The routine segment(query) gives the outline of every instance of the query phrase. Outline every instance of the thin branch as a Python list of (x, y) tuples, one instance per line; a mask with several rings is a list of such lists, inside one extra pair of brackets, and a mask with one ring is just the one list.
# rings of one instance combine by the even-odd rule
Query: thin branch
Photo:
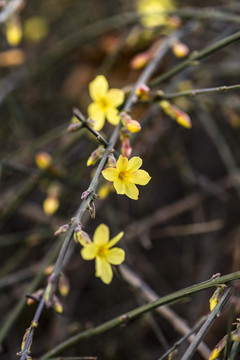
[(188, 96), (190, 97), (194, 97), (198, 95), (202, 95), (216, 93), (222, 93), (234, 90), (240, 90), (240, 86), (238, 83), (237, 85), (227, 86), (223, 86), (211, 88), (199, 89), (194, 89), (178, 92), (166, 94), (162, 93), (154, 97), (153, 101), (164, 99), (171, 99), (175, 98)]
[(231, 294), (232, 287), (228, 287), (230, 288), (226, 289), (224, 294), (219, 302), (212, 311), (199, 331), (195, 339), (191, 344), (185, 353), (182, 358), (182, 360), (191, 360), (199, 344), (202, 340), (213, 324), (217, 318), (219, 314), (229, 299)]
[[(134, 271), (124, 264), (120, 265), (120, 272), (126, 282), (128, 282), (133, 288), (138, 290), (141, 296), (149, 302), (155, 301), (155, 300), (159, 299), (159, 295), (152, 290)], [(157, 308), (156, 311), (171, 324), (176, 331), (184, 335), (188, 335), (189, 342), (193, 342), (195, 338), (195, 334), (189, 334), (191, 330), (183, 319), (177, 314), (167, 305), (162, 306)], [(208, 360), (210, 353), (209, 349), (203, 342), (199, 345), (198, 350), (204, 359)]]
[(197, 331), (198, 331), (201, 326), (202, 326), (203, 322), (205, 322), (206, 317), (203, 317), (203, 318), (199, 320), (197, 324), (185, 335), (177, 341), (176, 341), (172, 347), (161, 356), (158, 360), (164, 360), (167, 356), (173, 352), (181, 345), (193, 334)]
[(171, 78), (175, 75), (179, 73), (189, 66), (197, 65), (199, 61), (206, 57), (227, 46), (239, 40), (240, 38), (240, 30), (232, 35), (226, 37), (204, 49), (203, 50), (198, 52), (198, 51), (193, 52), (188, 58), (168, 71), (162, 74), (154, 79), (149, 83), (150, 87), (153, 87)]
[(120, 325), (138, 317), (143, 314), (159, 307), (160, 306), (178, 301), (186, 297), (194, 294), (200, 291), (223, 284), (228, 284), (236, 280), (240, 280), (240, 271), (220, 277), (211, 279), (201, 283), (197, 284), (162, 297), (157, 300), (134, 309), (100, 325), (96, 327), (82, 332), (66, 340), (55, 347), (48, 352), (43, 355), (39, 360), (45, 360), (58, 355), (67, 350), (71, 348), (81, 341), (103, 333)]
[(8, 2), (4, 8), (0, 13), (0, 24), (4, 23), (15, 13), (23, 6), (24, 2), (24, 0), (12, 0)]
[(86, 119), (79, 109), (75, 108), (73, 108), (73, 113), (83, 125), (89, 132), (93, 134), (100, 143), (105, 147), (109, 146), (108, 145), (108, 143), (102, 136), (102, 135), (89, 125)]

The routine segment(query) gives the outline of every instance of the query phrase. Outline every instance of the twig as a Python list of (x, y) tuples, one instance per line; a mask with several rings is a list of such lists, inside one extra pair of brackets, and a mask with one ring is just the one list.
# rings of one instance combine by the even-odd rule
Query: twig
[(0, 24), (4, 23), (5, 22), (16, 12), (21, 8), (24, 3), (24, 1), (22, 0), (13, 0), (9, 1), (2, 11), (0, 13)]
[(87, 330), (68, 339), (58, 345), (42, 356), (41, 356), (39, 360), (45, 360), (57, 355), (58, 355), (74, 346), (82, 340), (87, 339), (93, 336), (101, 334), (105, 332), (131, 320), (149, 311), (157, 308), (160, 306), (178, 301), (197, 292), (222, 284), (228, 284), (236, 280), (240, 280), (240, 271), (233, 273), (227, 275), (206, 281), (178, 291), (168, 295), (164, 296), (161, 298), (148, 304), (139, 307), (135, 309), (102, 324), (94, 328)]
[(216, 123), (211, 117), (207, 111), (205, 111), (203, 106), (197, 106), (197, 111), (198, 117), (203, 127), (208, 135), (212, 140), (217, 149), (220, 156), (229, 174), (232, 179), (236, 189), (239, 199), (240, 197), (240, 188), (238, 180), (239, 172), (237, 164), (232, 154), (231, 149), (221, 132), (218, 128)]
[(81, 113), (79, 109), (75, 108), (73, 108), (73, 113), (81, 122), (88, 131), (92, 133), (101, 144), (105, 147), (107, 147), (108, 143), (102, 136), (102, 135), (90, 126), (87, 121), (83, 114)]
[(203, 50), (199, 52), (195, 52), (193, 53), (185, 60), (168, 71), (157, 77), (153, 80), (150, 83), (150, 87), (153, 87), (157, 85), (162, 82), (171, 78), (175, 75), (182, 71), (186, 68), (190, 66), (197, 65), (200, 60), (227, 46), (240, 39), (240, 31), (239, 31), (234, 34), (229, 36), (228, 36), (217, 42), (216, 42)]
[[(134, 271), (124, 264), (123, 263), (120, 267), (120, 272), (126, 282), (127, 281), (133, 288), (138, 290), (145, 299), (150, 302), (157, 300), (159, 297)], [(175, 313), (172, 309), (166, 305), (157, 308), (156, 311), (170, 323), (179, 334), (188, 335), (189, 341), (190, 343), (195, 339), (195, 335), (189, 334), (191, 330), (182, 318)], [(199, 353), (201, 354), (204, 359), (208, 360), (210, 353), (209, 348), (203, 343), (201, 343), (198, 348)]]
[(229, 299), (230, 297), (232, 288), (230, 287), (226, 289), (224, 294), (217, 305), (215, 307), (212, 311), (199, 331), (195, 339), (191, 344), (185, 353), (182, 358), (182, 360), (191, 360), (199, 344), (202, 340), (213, 324), (217, 318), (219, 314)]
[(151, 238), (154, 239), (163, 237), (176, 236), (186, 236), (196, 234), (203, 234), (205, 233), (217, 231), (223, 228), (224, 222), (222, 219), (219, 219), (207, 222), (190, 224), (175, 226), (169, 226), (165, 227), (162, 229), (157, 229), (152, 232), (151, 233)]
[(154, 101), (162, 99), (171, 99), (179, 97), (189, 96), (190, 97), (194, 97), (198, 95), (210, 94), (215, 93), (219, 93), (226, 92), (234, 90), (238, 90), (240, 89), (240, 85), (238, 83), (237, 85), (227, 86), (223, 86), (211, 88), (199, 89), (194, 89), (178, 92), (166, 94), (162, 93), (158, 95), (157, 93), (156, 97), (154, 97), (153, 101)]
[(158, 360), (163, 360), (170, 354), (175, 350), (189, 338), (192, 334), (199, 330), (199, 329), (202, 325), (206, 318), (207, 317), (203, 317), (203, 318), (199, 320), (197, 324), (185, 335), (177, 341), (175, 343), (170, 349), (161, 356)]

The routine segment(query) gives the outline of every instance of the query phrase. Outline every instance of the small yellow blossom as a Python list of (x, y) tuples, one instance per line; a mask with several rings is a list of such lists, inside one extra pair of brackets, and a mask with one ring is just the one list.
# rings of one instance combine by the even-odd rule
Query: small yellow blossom
[(7, 21), (6, 26), (6, 37), (9, 45), (12, 46), (18, 46), (22, 39), (22, 27), (20, 19), (18, 16), (13, 16)]
[(124, 261), (125, 257), (125, 253), (123, 249), (117, 248), (111, 249), (123, 236), (123, 232), (121, 232), (109, 241), (109, 229), (107, 225), (102, 224), (97, 227), (93, 236), (93, 243), (88, 244), (86, 243), (81, 251), (82, 258), (85, 260), (91, 260), (95, 259), (96, 271), (96, 276), (100, 278), (105, 284), (109, 284), (111, 282), (113, 275), (111, 264), (115, 265), (119, 265)]
[(149, 182), (151, 178), (147, 172), (143, 170), (139, 170), (142, 164), (142, 159), (139, 157), (132, 157), (129, 161), (127, 157), (120, 155), (115, 168), (108, 168), (102, 171), (102, 174), (106, 180), (112, 181), (116, 191), (119, 194), (126, 194), (130, 198), (136, 200), (138, 199), (139, 192), (135, 184), (140, 185), (145, 185)]
[(152, 27), (164, 25), (168, 25), (168, 15), (163, 12), (165, 12), (174, 10), (175, 6), (174, 5), (174, 1), (172, 0), (137, 0), (137, 10), (142, 16), (142, 17), (141, 21), (144, 26), (148, 27)]
[(48, 153), (44, 152), (38, 152), (35, 157), (35, 162), (39, 169), (44, 170), (48, 168), (49, 168), (52, 163), (52, 158)]
[(50, 216), (54, 214), (58, 209), (60, 204), (58, 199), (57, 198), (52, 196), (49, 196), (44, 200), (43, 205), (43, 209), (46, 215)]
[(94, 126), (93, 124), (94, 129), (98, 131), (102, 129), (106, 118), (112, 125), (117, 125), (120, 120), (120, 116), (118, 115), (118, 111), (117, 107), (123, 103), (124, 97), (124, 92), (119, 89), (110, 89), (109, 91), (108, 83), (105, 77), (101, 75), (99, 75), (90, 83), (89, 88), (90, 95), (93, 101), (88, 107), (88, 114), (90, 118), (94, 120)]

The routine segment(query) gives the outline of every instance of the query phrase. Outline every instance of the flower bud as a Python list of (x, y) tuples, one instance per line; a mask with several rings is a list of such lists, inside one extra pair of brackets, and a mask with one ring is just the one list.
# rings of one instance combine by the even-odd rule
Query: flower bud
[(102, 156), (104, 152), (105, 151), (103, 146), (99, 146), (98, 148), (93, 151), (87, 161), (87, 166), (89, 166), (93, 165), (100, 159), (101, 159)]
[(227, 343), (227, 336), (224, 336), (220, 341), (215, 347), (212, 351), (209, 357), (209, 360), (213, 360), (217, 358), (225, 347)]
[(54, 294), (52, 298), (52, 307), (56, 312), (61, 313), (63, 312), (63, 308), (62, 304), (57, 296)]
[(143, 52), (134, 56), (130, 62), (130, 68), (134, 70), (138, 70), (144, 68), (148, 63), (151, 59), (152, 58), (152, 54), (149, 52)]
[(122, 112), (120, 115), (122, 119), (122, 122), (127, 128), (131, 133), (135, 133), (140, 131), (141, 130), (141, 126), (138, 121), (134, 120), (133, 120), (131, 116), (125, 112)]
[(142, 84), (138, 86), (136, 90), (136, 94), (139, 100), (148, 100), (149, 96), (150, 89), (147, 85), (143, 84)]
[(6, 35), (7, 41), (10, 46), (16, 46), (21, 42), (22, 36), (22, 28), (19, 16), (15, 15), (16, 16), (13, 16), (7, 21), (6, 26)]
[(41, 301), (40, 300), (43, 294), (44, 290), (42, 289), (38, 289), (38, 290), (32, 293), (31, 296), (35, 298), (36, 300), (35, 300), (32, 298), (28, 298), (27, 301), (27, 305), (29, 305), (29, 306), (35, 303), (36, 301), (37, 300)]
[(109, 154), (108, 157), (108, 163), (109, 167), (116, 167), (116, 161), (117, 163), (115, 156), (113, 154)]
[(52, 158), (48, 153), (44, 152), (38, 152), (35, 156), (35, 162), (39, 169), (44, 170), (49, 168), (52, 163)]
[(159, 103), (160, 106), (165, 113), (180, 124), (181, 125), (187, 128), (191, 128), (191, 126), (192, 126), (190, 117), (186, 113), (181, 110), (176, 106), (170, 103), (169, 101), (165, 100), (161, 100)]
[(62, 274), (59, 280), (58, 287), (58, 289), (61, 295), (63, 296), (67, 296), (69, 292), (70, 288), (68, 279), (67, 278), (64, 274)]
[(221, 285), (217, 287), (209, 301), (210, 305), (210, 311), (212, 311), (218, 303), (222, 296), (226, 287), (226, 285)]
[(74, 238), (75, 242), (78, 242), (83, 246), (87, 244), (91, 243), (91, 240), (88, 234), (82, 230), (81, 229), (78, 225), (75, 229), (74, 234)]
[(129, 138), (125, 137), (127, 138), (124, 138), (122, 141), (122, 145), (121, 149), (122, 155), (128, 158), (130, 157), (132, 152), (132, 148), (130, 144)]
[(179, 42), (177, 42), (173, 44), (172, 47), (173, 54), (177, 57), (180, 58), (187, 56), (189, 54), (189, 50), (188, 46), (183, 43)]
[(61, 226), (55, 231), (54, 235), (56, 236), (61, 235), (67, 232), (70, 228), (71, 224), (69, 223), (67, 224), (65, 224)]
[(58, 199), (57, 198), (52, 196), (48, 196), (44, 201), (43, 204), (43, 209), (46, 215), (50, 216), (54, 214), (57, 210), (58, 209), (60, 204)]

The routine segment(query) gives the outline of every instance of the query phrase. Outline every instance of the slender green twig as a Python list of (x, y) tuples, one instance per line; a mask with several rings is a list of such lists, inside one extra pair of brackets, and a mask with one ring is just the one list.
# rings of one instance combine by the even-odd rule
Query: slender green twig
[(194, 52), (185, 60), (168, 71), (162, 74), (154, 79), (150, 82), (150, 87), (153, 87), (171, 78), (175, 75), (184, 70), (185, 68), (198, 64), (198, 61), (202, 60), (202, 59), (227, 46), (239, 40), (240, 38), (240, 30), (232, 35), (226, 37), (213, 44), (199, 52)]
[(191, 360), (199, 344), (202, 340), (211, 327), (215, 321), (217, 319), (218, 315), (225, 305), (229, 299), (230, 297), (232, 288), (230, 287), (226, 289), (222, 297), (219, 302), (212, 311), (199, 331), (194, 340), (189, 346), (182, 358), (182, 360)]
[(200, 321), (193, 327), (189, 333), (185, 335), (176, 342), (175, 343), (172, 347), (161, 356), (158, 360), (164, 360), (167, 356), (173, 352), (182, 344), (193, 334), (197, 331), (199, 330), (199, 329), (202, 325), (206, 318), (205, 316), (204, 318), (200, 319)]
[(157, 100), (166, 99), (170, 99), (180, 97), (186, 97), (184, 96), (194, 97), (198, 95), (203, 95), (215, 93), (219, 93), (226, 92), (234, 90), (240, 90), (240, 86), (239, 84), (237, 85), (227, 86), (223, 86), (211, 88), (199, 89), (192, 89), (184, 91), (172, 93), (161, 93), (158, 95), (157, 93), (156, 97), (154, 97), (153, 101)]
[(204, 282), (197, 284), (162, 297), (157, 300), (139, 307), (113, 319), (102, 324), (96, 327), (82, 332), (72, 337), (61, 343), (51, 350), (43, 355), (39, 360), (45, 360), (58, 355), (67, 350), (71, 348), (82, 340), (87, 339), (93, 336), (101, 334), (105, 332), (131, 320), (145, 313), (165, 304), (169, 304), (180, 300), (186, 297), (194, 294), (200, 291), (223, 284), (228, 284), (236, 280), (240, 280), (240, 271), (238, 272), (232, 273), (224, 276), (208, 280)]

